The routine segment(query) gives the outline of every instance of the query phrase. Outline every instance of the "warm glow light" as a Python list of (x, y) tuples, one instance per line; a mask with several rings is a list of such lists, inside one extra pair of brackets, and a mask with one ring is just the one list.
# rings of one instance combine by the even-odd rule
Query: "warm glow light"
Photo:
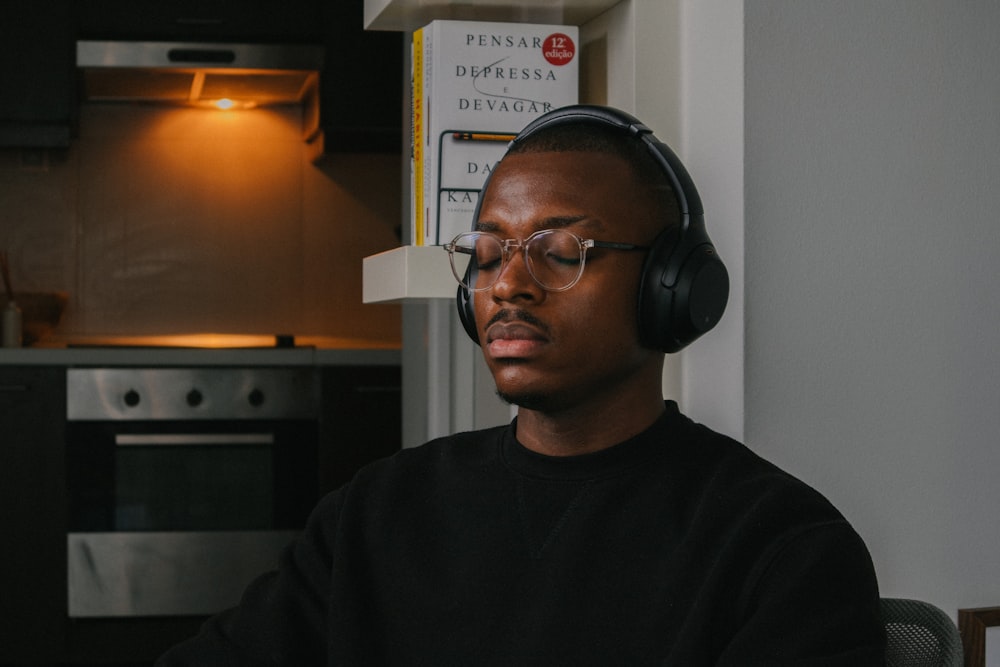
[(222, 98), (215, 100), (201, 100), (195, 103), (196, 106), (207, 107), (213, 107), (222, 110), (247, 110), (257, 108), (257, 102), (253, 100), (236, 100), (229, 98)]
[(225, 349), (230, 348), (271, 347), (276, 346), (276, 338), (272, 335), (199, 333), (193, 334), (136, 336), (126, 337), (106, 337), (97, 339), (97, 344), (120, 346), (183, 348)]

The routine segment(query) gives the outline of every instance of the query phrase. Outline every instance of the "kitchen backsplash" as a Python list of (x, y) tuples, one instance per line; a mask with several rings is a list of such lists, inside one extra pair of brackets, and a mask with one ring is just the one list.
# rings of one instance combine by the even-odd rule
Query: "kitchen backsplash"
[(313, 162), (313, 151), (302, 141), (300, 109), (290, 108), (229, 112), (136, 105), (87, 104), (82, 107), (79, 137), (67, 151), (0, 151), (0, 247), (9, 249), (15, 289), (30, 291), (63, 290), (69, 293), (69, 306), (57, 333), (62, 337), (195, 333), (199, 332), (316, 335), (394, 343), (400, 339), (399, 306), (361, 303), (362, 258), (399, 245), (402, 163), (399, 156), (379, 154), (328, 154)]

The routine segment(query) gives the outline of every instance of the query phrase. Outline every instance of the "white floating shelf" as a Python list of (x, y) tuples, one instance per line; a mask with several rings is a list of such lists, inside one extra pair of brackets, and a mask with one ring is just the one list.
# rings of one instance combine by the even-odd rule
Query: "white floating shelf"
[(363, 303), (384, 303), (411, 300), (443, 298), (454, 299), (459, 285), (452, 274), (446, 252), (439, 246), (404, 246), (363, 258)]
[(468, 0), (459, 3), (447, 0), (364, 0), (364, 18), (365, 28), (370, 30), (403, 31), (414, 30), (436, 19), (546, 23), (573, 25), (582, 25), (619, 3), (622, 0)]

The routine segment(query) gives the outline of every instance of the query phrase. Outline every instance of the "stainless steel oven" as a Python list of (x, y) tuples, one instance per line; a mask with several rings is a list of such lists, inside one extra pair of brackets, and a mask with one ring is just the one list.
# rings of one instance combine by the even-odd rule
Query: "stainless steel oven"
[(319, 386), (314, 368), (72, 368), (67, 373), (67, 466), (70, 507), (67, 542), (68, 614), (73, 618), (199, 615), (210, 614), (236, 603), (248, 581), (275, 565), (279, 554), (304, 523), (318, 496), (318, 436)]

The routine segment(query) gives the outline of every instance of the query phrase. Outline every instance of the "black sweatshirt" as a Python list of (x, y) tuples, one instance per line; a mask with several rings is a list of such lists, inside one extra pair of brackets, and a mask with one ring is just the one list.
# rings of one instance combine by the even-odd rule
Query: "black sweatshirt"
[(669, 401), (664, 415), (648, 431), (605, 451), (573, 457), (545, 457), (525, 449), (515, 440), (516, 424), (446, 437), (371, 465), (317, 506), (302, 537), (289, 548), (278, 571), (261, 577), (248, 589), (240, 606), (207, 621), (200, 635), (168, 652), (157, 666), (307, 665), (795, 665), (882, 665), (884, 640), (873, 564), (863, 542), (837, 510), (818, 493), (735, 442), (690, 421)]

